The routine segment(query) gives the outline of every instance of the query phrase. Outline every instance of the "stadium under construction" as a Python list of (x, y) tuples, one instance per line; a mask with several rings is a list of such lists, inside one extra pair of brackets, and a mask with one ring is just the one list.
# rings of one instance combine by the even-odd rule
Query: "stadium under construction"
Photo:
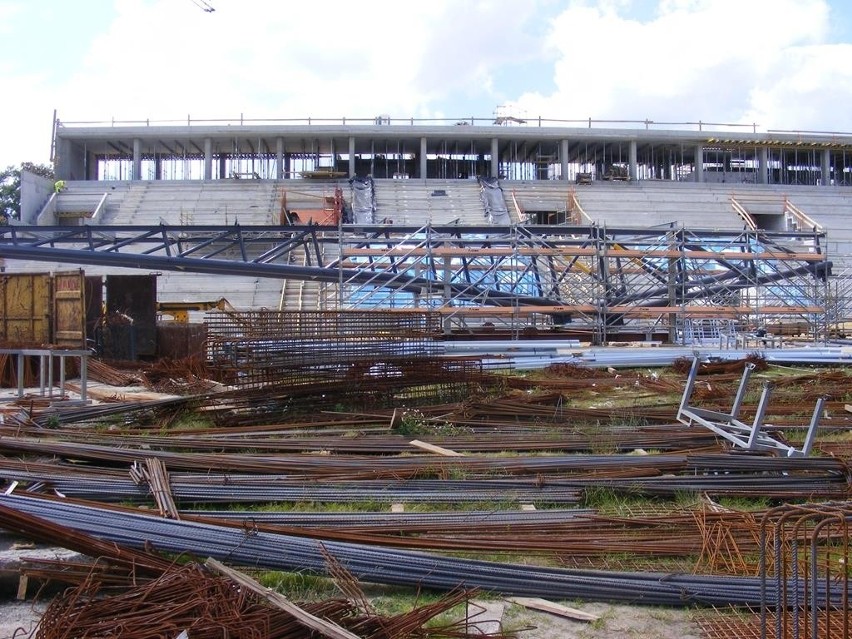
[(38, 176), (24, 175), (21, 221), (0, 230), (0, 253), (8, 273), (83, 266), (87, 274), (157, 272), (156, 299), (178, 305), (225, 298), (239, 311), (311, 312), (380, 311), (436, 314), (443, 334), (522, 336), (539, 333), (578, 336), (597, 344), (632, 338), (683, 344), (712, 325), (716, 333), (766, 329), (823, 338), (842, 333), (852, 314), (850, 268), (852, 261), (852, 135), (815, 132), (759, 131), (757, 127), (700, 123), (525, 121), (513, 118), (423, 121), (382, 116), (368, 120), (113, 122), (103, 124), (54, 122), (54, 165), (62, 188)]

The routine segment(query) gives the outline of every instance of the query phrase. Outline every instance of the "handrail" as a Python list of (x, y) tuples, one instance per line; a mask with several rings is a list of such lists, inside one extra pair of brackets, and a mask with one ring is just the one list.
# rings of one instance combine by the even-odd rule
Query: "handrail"
[(824, 230), (821, 225), (797, 207), (785, 196), (784, 202), (785, 206), (785, 211), (791, 215), (800, 223), (800, 227), (821, 232)]
[[(492, 116), (488, 117), (465, 116), (458, 118), (417, 118), (413, 117), (395, 118), (387, 116), (352, 118), (344, 116), (338, 117), (315, 118), (310, 116), (297, 118), (248, 118), (241, 114), (239, 118), (192, 118), (190, 114), (184, 119), (164, 119), (124, 120), (120, 119), (79, 121), (55, 121), (56, 127), (131, 126), (191, 126), (264, 124), (343, 125), (397, 126), (402, 125), (487, 126), (513, 127), (518, 126), (533, 127), (554, 126), (558, 127), (587, 128), (619, 126), (628, 125), (632, 128), (639, 127), (647, 130), (660, 127), (675, 127), (701, 131), (747, 130), (757, 134), (760, 126), (756, 123), (747, 124), (739, 123), (695, 121), (657, 121), (649, 119), (598, 119), (592, 118), (570, 119), (550, 118), (539, 116), (529, 118)], [(791, 133), (807, 133), (807, 131), (791, 131)]]
[(592, 225), (595, 221), (588, 215), (582, 207), (577, 196), (576, 192), (573, 188), (569, 193), (568, 206), (569, 204), (569, 211), (573, 212), (575, 210), (579, 212), (581, 217), (578, 221), (579, 224), (587, 223)]
[(106, 200), (107, 200), (109, 193), (105, 192), (89, 218), (90, 223), (99, 223), (100, 217), (105, 209)]
[(519, 224), (522, 223), (522, 216), (525, 212), (521, 206), (518, 202), (516, 197), (516, 193), (513, 188), (510, 193), (511, 193), (511, 199), (514, 206), (515, 212), (515, 218), (514, 222)]
[(734, 210), (744, 221), (750, 230), (754, 231), (758, 230), (758, 228), (752, 217), (748, 212), (737, 200), (732, 194), (730, 200), (732, 206)]

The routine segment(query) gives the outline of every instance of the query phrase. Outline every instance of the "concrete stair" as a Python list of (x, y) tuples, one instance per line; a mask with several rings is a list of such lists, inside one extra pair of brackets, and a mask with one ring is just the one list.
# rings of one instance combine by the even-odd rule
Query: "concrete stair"
[(377, 222), (384, 220), (400, 225), (424, 226), (428, 224), (436, 225), (454, 223), (462, 225), (481, 225), (487, 223), (484, 207), (480, 198), (480, 188), (478, 182), (471, 180), (459, 180), (421, 179), (413, 180), (375, 179), (375, 191), (377, 208), (376, 215)]

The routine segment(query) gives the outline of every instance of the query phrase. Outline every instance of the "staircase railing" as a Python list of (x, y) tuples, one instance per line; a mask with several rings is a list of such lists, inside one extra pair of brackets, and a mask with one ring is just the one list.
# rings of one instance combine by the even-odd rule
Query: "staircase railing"
[(784, 201), (785, 209), (785, 213), (791, 217), (796, 224), (796, 228), (793, 230), (813, 230), (821, 233), (823, 229), (821, 225), (793, 204), (786, 196)]
[[(567, 210), (571, 216), (573, 223), (580, 225), (593, 223), (592, 219), (585, 211), (581, 205), (577, 196), (576, 191), (572, 188), (568, 196), (566, 206), (567, 206)], [(575, 215), (576, 213), (580, 215)]]
[(108, 198), (108, 193), (104, 193), (94, 210), (89, 218), (89, 223), (101, 223), (100, 219), (104, 212), (106, 208), (106, 202)]
[(749, 229), (754, 231), (758, 230), (757, 225), (751, 215), (741, 203), (732, 195), (729, 199), (734, 210), (746, 224)]
[(517, 199), (516, 194), (514, 189), (512, 189), (511, 194), (511, 200), (513, 204), (514, 212), (514, 218), (512, 222), (520, 224), (524, 214), (523, 208), (520, 204)]

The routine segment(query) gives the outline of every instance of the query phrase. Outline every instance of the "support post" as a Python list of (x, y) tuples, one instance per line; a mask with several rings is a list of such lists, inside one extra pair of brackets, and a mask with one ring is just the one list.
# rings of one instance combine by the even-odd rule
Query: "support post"
[(276, 138), (276, 179), (281, 180), (285, 178), (284, 163), (284, 138), (280, 136)]
[(826, 397), (820, 397), (817, 401), (804, 441), (801, 453), (802, 456), (808, 456), (812, 450), (817, 428), (821, 418), (826, 400)]
[(132, 163), (131, 180), (141, 180), (141, 140), (138, 138), (134, 138), (133, 140), (132, 155), (133, 153)]
[(206, 180), (212, 180), (213, 145), (212, 140), (210, 137), (204, 139), (204, 156), (203, 179)]
[(695, 183), (704, 183), (704, 177), (703, 154), (704, 148), (702, 144), (696, 144), (694, 151), (694, 161)]
[(496, 178), (499, 177), (499, 141), (496, 137), (491, 139), (491, 173), (490, 177)]
[(24, 394), (24, 357), (23, 353), (18, 353), (17, 358), (17, 385), (17, 394), (18, 398), (22, 398)]
[(747, 384), (752, 373), (755, 367), (754, 363), (747, 363), (744, 369), (740, 384), (736, 393), (730, 414), (732, 419), (738, 419), (739, 414), (746, 392)]
[(773, 387), (771, 383), (765, 382), (756, 412), (754, 418), (752, 428), (746, 447), (747, 449), (751, 450), (755, 449), (759, 439), (763, 425), (763, 421), (771, 394)]
[(628, 150), (629, 172), (629, 178), (632, 182), (638, 179), (637, 145), (636, 140), (630, 140)]
[(768, 148), (764, 146), (759, 148), (758, 161), (759, 183), (762, 184), (768, 184)]

